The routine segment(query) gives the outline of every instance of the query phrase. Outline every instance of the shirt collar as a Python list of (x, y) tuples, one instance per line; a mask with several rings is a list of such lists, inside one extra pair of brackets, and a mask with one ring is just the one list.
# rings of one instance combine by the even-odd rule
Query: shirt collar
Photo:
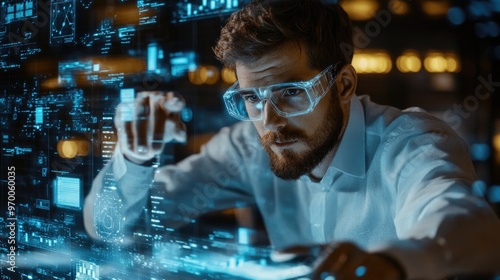
[(365, 176), (366, 169), (365, 166), (365, 121), (363, 109), (361, 103), (356, 95), (352, 96), (350, 104), (350, 111), (348, 123), (338, 148), (327, 172), (326, 176), (331, 176), (331, 168), (337, 169), (341, 172), (348, 174), (352, 176), (361, 178)]

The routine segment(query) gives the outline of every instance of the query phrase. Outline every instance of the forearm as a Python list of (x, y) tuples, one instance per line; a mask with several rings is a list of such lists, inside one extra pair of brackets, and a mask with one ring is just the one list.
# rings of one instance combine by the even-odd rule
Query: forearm
[(85, 201), (84, 210), (84, 221), (85, 227), (90, 236), (96, 239), (109, 241), (122, 240), (129, 236), (130, 230), (133, 227), (140, 216), (148, 200), (148, 195), (154, 173), (154, 169), (149, 167), (142, 167), (126, 161), (117, 154), (113, 159), (96, 177), (93, 182), (92, 188)]

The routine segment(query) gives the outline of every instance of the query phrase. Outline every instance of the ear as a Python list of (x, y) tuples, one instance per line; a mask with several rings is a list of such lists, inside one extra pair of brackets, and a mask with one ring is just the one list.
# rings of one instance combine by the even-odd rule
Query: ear
[(336, 82), (338, 90), (339, 97), (342, 104), (349, 104), (351, 98), (355, 93), (356, 88), (357, 84), (357, 74), (355, 70), (351, 64), (345, 64), (338, 72)]

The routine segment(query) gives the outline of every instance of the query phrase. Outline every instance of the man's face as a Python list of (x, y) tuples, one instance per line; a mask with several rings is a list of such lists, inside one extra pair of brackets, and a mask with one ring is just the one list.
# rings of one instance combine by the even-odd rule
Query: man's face
[[(285, 179), (297, 179), (301, 176), (311, 172), (337, 144), (343, 129), (344, 118), (334, 84), (332, 88), (310, 113), (288, 118), (278, 115), (272, 106), (266, 102), (263, 112), (263, 120), (253, 122), (261, 138), (262, 145), (270, 157), (270, 165), (273, 172), (279, 177)], [(252, 87), (261, 87), (284, 82), (310, 80), (324, 69), (314, 69), (309, 66), (306, 47), (293, 42), (284, 44), (282, 49), (265, 56), (251, 64), (236, 63), (236, 71), (241, 88)]]

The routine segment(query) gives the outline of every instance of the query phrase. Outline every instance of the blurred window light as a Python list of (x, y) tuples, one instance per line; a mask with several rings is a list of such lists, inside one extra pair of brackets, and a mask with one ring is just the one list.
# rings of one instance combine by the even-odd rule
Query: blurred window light
[(460, 8), (458, 7), (451, 7), (448, 11), (448, 20), (454, 25), (460, 25), (464, 23), (466, 18), (465, 12)]
[(490, 147), (488, 144), (482, 143), (474, 143), (470, 145), (470, 150), (471, 156), (473, 160), (481, 161), (485, 161), (486, 160), (490, 157), (491, 151)]
[(219, 80), (220, 74), (218, 68), (214, 66), (210, 65), (206, 65), (204, 69), (205, 69), (205, 72), (202, 74), (206, 76), (206, 79), (205, 83), (209, 85), (212, 85), (218, 82)]
[(488, 31), (488, 34), (492, 37), (498, 37), (500, 32), (500, 29), (498, 23), (493, 21), (490, 21), (486, 23)]
[(407, 50), (409, 51), (405, 51), (402, 55), (398, 57), (396, 61), (396, 65), (399, 71), (403, 73), (408, 73), (410, 72), (415, 73), (420, 71), (422, 66), (422, 63), (420, 58), (417, 52), (413, 50)]
[(408, 13), (410, 9), (410, 8), (407, 2), (403, 0), (390, 0), (388, 4), (388, 7), (391, 12), (398, 15), (404, 15)]
[(392, 68), (392, 62), (390, 56), (384, 51), (371, 52), (363, 52), (355, 53), (352, 62), (353, 67), (356, 69), (357, 73), (363, 74), (364, 73), (373, 73), (382, 74), (389, 73)]
[(379, 8), (379, 3), (375, 0), (351, 0), (347, 1), (342, 1), (341, 5), (347, 13), (352, 20), (367, 20), (371, 19)]
[(485, 196), (485, 195), (487, 192), (487, 185), (484, 181), (480, 180), (477, 180), (472, 183), (472, 192), (477, 196)]
[(77, 154), (78, 147), (76, 142), (71, 140), (60, 140), (57, 145), (57, 150), (60, 157), (69, 159), (70, 158), (74, 158)]
[(195, 85), (199, 85), (203, 84), (206, 80), (206, 75), (201, 74), (206, 70), (201, 70), (205, 67), (203, 66), (198, 66), (198, 67), (188, 72), (188, 77), (190, 82)]
[(493, 203), (500, 203), (500, 186), (496, 185), (495, 186), (491, 186), (488, 192), (488, 200)]
[(421, 4), (422, 9), (424, 13), (430, 16), (437, 17), (442, 16), (446, 16), (450, 7), (450, 3), (447, 1), (427, 0), (429, 1), (422, 1)]
[(461, 66), (460, 61), (455, 53), (452, 52), (444, 53), (432, 51), (427, 54), (424, 60), (424, 66), (427, 71), (431, 73), (436, 73), (449, 72), (456, 73), (461, 70)]
[(187, 107), (186, 107), (182, 109), (181, 113), (181, 117), (182, 121), (186, 122), (190, 122), (193, 118), (193, 112), (191, 108)]
[(225, 83), (232, 84), (237, 81), (236, 77), (235, 72), (231, 69), (224, 67), (221, 72), (222, 79)]
[(424, 61), (424, 63), (425, 67), (428, 72), (445, 72), (447, 63), (445, 58), (442, 56), (438, 54), (434, 54), (427, 56)]
[(88, 141), (84, 140), (76, 140), (77, 148), (77, 155), (80, 156), (87, 156), (89, 152), (90, 147), (90, 143)]
[(496, 156), (495, 161), (498, 163), (500, 163), (500, 133), (496, 133), (493, 138), (493, 147), (495, 151)]
[(474, 25), (475, 33), (477, 37), (481, 38), (492, 37), (494, 38), (499, 36), (500, 34), (500, 28), (497, 22), (493, 21), (489, 21), (487, 22), (479, 22)]
[(58, 141), (57, 146), (57, 151), (60, 157), (63, 158), (69, 159), (74, 158), (77, 156), (87, 156), (89, 152), (89, 145), (90, 145), (88, 141), (84, 140), (68, 139), (70, 140), (62, 140)]
[(500, 12), (500, 0), (493, 0), (489, 1), (491, 2), (491, 9), (496, 12)]
[(459, 59), (456, 54), (452, 53), (446, 53), (445, 56), (447, 65), (446, 67), (446, 71), (449, 72), (455, 73), (460, 71), (461, 69), (459, 61)]
[(468, 7), (468, 11), (470, 15), (474, 18), (483, 17), (488, 17), (492, 14), (491, 13), (487, 4), (479, 1), (471, 1)]
[(216, 66), (208, 65), (202, 65), (193, 70), (189, 71), (188, 76), (190, 82), (195, 85), (199, 85), (203, 84), (212, 85), (218, 82), (219, 80), (220, 75), (219, 71)]

